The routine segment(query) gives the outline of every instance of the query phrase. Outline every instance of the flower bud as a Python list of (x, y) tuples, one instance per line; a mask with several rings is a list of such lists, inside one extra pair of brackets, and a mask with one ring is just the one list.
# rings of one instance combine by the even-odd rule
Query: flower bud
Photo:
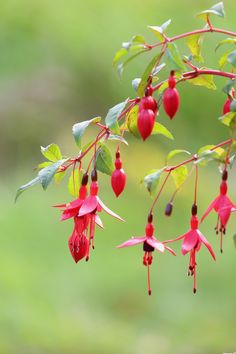
[(232, 98), (228, 97), (225, 102), (223, 108), (223, 113), (224, 115), (230, 112), (230, 109), (231, 99)]
[(170, 118), (172, 120), (178, 110), (180, 102), (179, 94), (176, 88), (170, 88), (170, 87), (166, 89), (163, 96), (163, 103), (164, 109), (166, 113)]
[(139, 132), (141, 136), (144, 141), (148, 138), (147, 137), (151, 135), (154, 126), (155, 120), (155, 113), (150, 109), (143, 109), (139, 111), (138, 115), (138, 119), (137, 124)]
[(126, 181), (126, 175), (123, 169), (115, 169), (113, 173), (112, 172), (111, 181), (112, 188), (117, 198), (122, 193), (125, 187)]
[(166, 205), (165, 214), (167, 216), (171, 216), (173, 208), (173, 204), (174, 203), (170, 202)]
[(157, 108), (157, 103), (153, 96), (146, 96), (148, 97), (143, 97), (140, 102), (139, 107), (139, 109), (140, 111), (146, 109), (150, 109), (156, 114), (158, 109)]
[(222, 174), (222, 181), (227, 181), (228, 175), (228, 174), (227, 170), (224, 170)]

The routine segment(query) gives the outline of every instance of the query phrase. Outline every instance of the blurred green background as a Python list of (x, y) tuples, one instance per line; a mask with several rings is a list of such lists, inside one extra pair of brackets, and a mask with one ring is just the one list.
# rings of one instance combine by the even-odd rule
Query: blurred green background
[[(173, 20), (169, 30), (169, 36), (203, 26), (194, 14), (213, 5), (213, 1), (165, 0), (130, 1), (60, 0), (9, 0), (1, 3), (0, 20), (0, 148), (1, 167), (0, 188), (0, 228), (1, 232), (0, 267), (0, 354), (89, 354), (94, 353), (111, 354), (172, 354), (210, 354), (236, 351), (235, 320), (236, 276), (235, 259), (236, 255), (232, 239), (235, 229), (235, 215), (231, 220), (225, 240), (224, 255), (219, 254), (218, 240), (214, 233), (215, 215), (210, 216), (202, 226), (202, 230), (212, 243), (217, 255), (217, 263), (213, 262), (204, 248), (198, 258), (198, 294), (192, 295), (192, 280), (186, 277), (188, 259), (180, 255), (180, 243), (173, 246), (179, 257), (155, 254), (152, 270), (153, 297), (146, 296), (146, 270), (142, 265), (142, 251), (138, 247), (118, 251), (115, 246), (133, 235), (142, 235), (148, 207), (152, 201), (138, 182), (146, 171), (163, 166), (165, 153), (174, 148), (183, 148), (193, 151), (205, 144), (215, 144), (227, 138), (227, 131), (218, 121), (225, 98), (221, 90), (226, 80), (217, 78), (218, 91), (212, 91), (184, 83), (179, 89), (181, 96), (181, 110), (172, 122), (161, 112), (160, 119), (175, 135), (175, 142), (160, 136), (151, 138), (145, 143), (130, 138), (130, 147), (122, 147), (122, 158), (128, 177), (127, 190), (117, 201), (110, 190), (108, 177), (102, 177), (100, 192), (105, 203), (127, 220), (124, 224), (103, 215), (105, 230), (96, 232), (96, 249), (89, 263), (74, 264), (67, 248), (67, 241), (72, 229), (71, 221), (59, 223), (59, 213), (50, 206), (70, 199), (63, 181), (61, 189), (51, 185), (46, 194), (38, 187), (25, 193), (15, 206), (13, 202), (16, 187), (34, 177), (32, 169), (42, 160), (39, 150), (40, 145), (45, 146), (52, 142), (58, 143), (65, 155), (78, 153), (71, 134), (71, 127), (75, 122), (106, 114), (108, 108), (134, 94), (130, 81), (141, 74), (148, 59), (144, 57), (133, 62), (124, 74), (121, 82), (111, 68), (113, 55), (120, 47), (122, 41), (127, 41), (134, 34), (144, 34), (149, 43), (156, 41), (145, 26), (159, 25), (169, 18)], [(172, 219), (166, 219), (163, 215), (165, 204), (173, 190), (173, 184), (169, 184), (155, 211), (158, 238), (162, 240), (180, 235), (187, 230), (192, 196), (192, 180), (177, 198)], [(201, 214), (217, 192), (220, 177), (214, 164), (200, 171), (199, 210)], [(236, 1), (225, 0), (226, 19), (213, 18), (214, 25), (235, 30)], [(223, 37), (219, 35), (207, 35), (204, 51), (207, 58), (206, 66), (217, 65), (217, 57), (214, 52), (215, 43)], [(236, 173), (234, 169), (230, 177), (231, 195), (236, 201), (235, 182)], [(184, 41), (178, 45), (188, 54)], [(87, 134), (85, 141), (91, 139)]]

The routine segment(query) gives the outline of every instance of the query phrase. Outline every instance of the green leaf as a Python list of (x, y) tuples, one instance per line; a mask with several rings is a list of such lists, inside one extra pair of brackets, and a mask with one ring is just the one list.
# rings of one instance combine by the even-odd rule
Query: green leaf
[(66, 171), (60, 171), (62, 172), (57, 172), (54, 176), (54, 180), (57, 185), (59, 185), (61, 181), (65, 176), (66, 175)]
[(187, 166), (184, 165), (177, 168), (171, 172), (171, 175), (174, 181), (176, 188), (179, 188), (185, 180), (187, 178), (188, 174), (188, 170)]
[(16, 191), (15, 202), (16, 202), (18, 198), (24, 191), (33, 186), (39, 183), (40, 183), (40, 179), (38, 176), (29, 182), (25, 184), (18, 188), (17, 193)]
[(202, 62), (204, 61), (202, 56), (201, 53), (203, 38), (204, 37), (200, 34), (194, 34), (196, 35), (192, 35), (187, 38), (187, 45), (189, 48), (194, 59), (198, 61), (198, 62)]
[(234, 246), (236, 249), (236, 233), (233, 237)]
[(137, 127), (137, 123), (139, 107), (140, 106), (136, 105), (130, 110), (127, 116), (127, 127), (130, 133), (136, 137), (136, 138), (140, 138), (140, 135)]
[(100, 146), (97, 152), (96, 159), (96, 166), (99, 171), (108, 175), (111, 175), (114, 170), (114, 166), (111, 153), (108, 147), (102, 143), (100, 143)]
[(119, 60), (128, 53), (127, 49), (123, 48), (122, 48), (118, 51), (117, 51), (114, 57), (112, 66), (115, 67)]
[[(214, 78), (213, 75), (201, 75), (197, 77), (186, 81), (190, 82), (189, 83), (194, 85), (201, 86), (205, 87), (209, 89), (216, 90), (217, 87), (216, 86), (214, 82)], [(201, 69), (203, 69), (202, 67)], [(204, 69), (206, 69), (205, 67)]]
[(220, 122), (229, 127), (231, 127), (231, 125), (235, 123), (236, 119), (236, 113), (234, 112), (228, 112), (228, 113), (220, 117), (219, 118)]
[(236, 44), (236, 39), (234, 38), (227, 38), (225, 39), (220, 41), (217, 45), (215, 49), (216, 52), (222, 45), (227, 44)]
[(43, 168), (51, 165), (53, 163), (49, 161), (44, 161), (46, 162), (43, 162), (37, 165), (38, 166), (34, 169), (36, 170), (37, 170), (37, 171), (42, 169)]
[(148, 26), (148, 27), (158, 39), (159, 41), (163, 41), (164, 37), (163, 35), (165, 31), (171, 22), (170, 18), (169, 20), (164, 23), (160, 26)]
[(116, 105), (110, 109), (109, 110), (105, 119), (106, 126), (112, 130), (117, 134), (121, 133), (120, 132), (119, 126), (118, 123), (118, 119), (120, 115), (124, 109), (127, 104), (129, 99), (127, 98), (125, 101), (120, 103)]
[(151, 196), (154, 196), (156, 194), (158, 185), (161, 175), (165, 168), (158, 170), (151, 170), (149, 174), (145, 176), (141, 182), (142, 184), (143, 182), (145, 186), (149, 192)]
[(211, 150), (216, 146), (214, 145), (205, 145), (198, 150), (198, 158), (194, 163), (198, 164), (205, 165), (210, 161), (215, 160), (219, 161), (225, 152), (221, 147), (215, 148), (217, 149)]
[(170, 151), (167, 156), (166, 161), (167, 164), (168, 162), (168, 161), (177, 155), (185, 153), (186, 154), (191, 155), (191, 153), (189, 151), (181, 149), (177, 149)]
[[(122, 63), (117, 66), (117, 71), (119, 76), (121, 77), (123, 73), (123, 71), (126, 65), (129, 63), (138, 56), (143, 53), (147, 51), (148, 49), (143, 46), (141, 46), (142, 50), (141, 50), (138, 52), (130, 56), (129, 57), (129, 58)], [(146, 49), (143, 49), (144, 47)]]
[(140, 82), (138, 88), (137, 92), (139, 96), (139, 97), (143, 97), (145, 88), (146, 88), (147, 82), (150, 76), (153, 69), (155, 68), (156, 64), (160, 58), (161, 54), (159, 53), (156, 55), (155, 55), (149, 63), (145, 70), (143, 74)]
[(128, 145), (128, 142), (122, 137), (124, 136), (110, 134), (107, 140), (114, 140), (119, 141), (127, 145)]
[(79, 193), (79, 189), (81, 184), (81, 175), (79, 170), (78, 168), (73, 171), (72, 169), (70, 176), (68, 180), (68, 189), (70, 194), (74, 197), (78, 197)]
[(227, 51), (227, 52), (223, 54), (220, 58), (218, 62), (219, 64), (220, 69), (222, 70), (225, 65), (227, 62), (228, 56), (231, 52), (232, 51)]
[(235, 85), (236, 84), (236, 80), (235, 79), (231, 79), (233, 80), (228, 81), (226, 85), (223, 88), (223, 92), (227, 94), (229, 97), (230, 95), (232, 99), (233, 98), (232, 95), (232, 89)]
[(63, 159), (59, 160), (50, 165), (51, 166), (46, 167), (39, 171), (38, 176), (40, 179), (40, 181), (44, 190), (46, 190), (48, 186), (52, 180), (59, 167), (66, 161), (66, 159)]
[(236, 67), (236, 50), (233, 51), (228, 55), (227, 60), (232, 66)]
[(132, 85), (133, 89), (137, 92), (138, 87), (141, 81), (141, 78), (136, 78), (132, 80)]
[(152, 135), (156, 135), (159, 134), (163, 135), (168, 138), (173, 140), (174, 138), (170, 131), (163, 125), (158, 122), (155, 122), (152, 132)]
[(72, 129), (72, 133), (74, 137), (76, 143), (78, 147), (81, 147), (81, 139), (86, 130), (89, 125), (94, 124), (95, 124), (101, 121), (101, 117), (95, 117), (93, 119), (77, 123), (78, 124), (73, 125)]
[(234, 99), (233, 99), (230, 104), (230, 111), (235, 113), (236, 111), (236, 100)]
[(163, 63), (155, 67), (154, 68), (152, 71), (151, 75), (154, 76), (158, 74), (162, 69), (166, 67), (166, 63)]
[(57, 162), (55, 161), (62, 159), (62, 155), (59, 146), (56, 144), (51, 144), (46, 147), (45, 148), (41, 146), (41, 153), (49, 160), (53, 162)]
[(180, 53), (176, 44), (170, 42), (169, 44), (168, 42), (167, 48), (165, 53), (166, 55), (166, 60), (170, 70), (178, 71), (181, 72), (185, 70), (185, 69)]
[(225, 14), (224, 11), (224, 7), (223, 2), (220, 2), (216, 4), (209, 9), (201, 12), (198, 15), (197, 13), (197, 17), (203, 19), (203, 20), (207, 20), (207, 17), (211, 15), (212, 14), (223, 18)]

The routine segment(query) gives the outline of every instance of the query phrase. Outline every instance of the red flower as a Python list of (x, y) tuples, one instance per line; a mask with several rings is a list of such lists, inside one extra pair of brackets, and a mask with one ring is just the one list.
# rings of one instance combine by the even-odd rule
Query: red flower
[(223, 241), (223, 239), (222, 241), (223, 236), (226, 232), (226, 227), (230, 217), (231, 213), (232, 212), (236, 210), (235, 206), (227, 195), (227, 172), (225, 171), (222, 176), (222, 181), (220, 187), (220, 193), (210, 204), (207, 209), (204, 213), (201, 219), (201, 223), (209, 213), (214, 209), (217, 213), (218, 214), (216, 228), (215, 226), (216, 234), (218, 234), (220, 230), (220, 249), (222, 253), (223, 251), (222, 245)]
[(147, 265), (148, 275), (148, 294), (151, 295), (150, 276), (150, 266), (152, 263), (152, 253), (155, 249), (160, 252), (162, 253), (166, 250), (165, 249), (172, 253), (175, 256), (175, 252), (170, 248), (165, 245), (161, 242), (156, 239), (153, 235), (154, 231), (154, 227), (152, 223), (152, 217), (151, 215), (151, 219), (149, 215), (149, 219), (147, 225), (146, 224), (145, 236), (139, 237), (133, 237), (127, 241), (116, 247), (121, 248), (122, 248), (131, 246), (143, 243), (143, 250), (144, 252), (143, 263), (146, 267)]
[(86, 226), (84, 224), (84, 220), (80, 219), (82, 218), (74, 217), (75, 223), (73, 232), (68, 241), (68, 245), (72, 256), (76, 263), (83, 258), (88, 256), (89, 248), (89, 242), (84, 232), (86, 230)]
[(164, 243), (166, 242), (170, 242), (177, 241), (183, 239), (184, 239), (182, 245), (182, 254), (185, 255), (190, 252), (190, 257), (188, 271), (188, 275), (194, 276), (194, 280), (193, 291), (195, 294), (197, 289), (196, 282), (196, 253), (200, 250), (202, 243), (204, 244), (210, 253), (214, 260), (216, 259), (215, 256), (214, 252), (209, 242), (208, 241), (200, 231), (198, 228), (198, 218), (197, 216), (193, 211), (192, 216), (190, 222), (191, 229), (186, 233), (180, 236), (173, 240), (164, 241)]

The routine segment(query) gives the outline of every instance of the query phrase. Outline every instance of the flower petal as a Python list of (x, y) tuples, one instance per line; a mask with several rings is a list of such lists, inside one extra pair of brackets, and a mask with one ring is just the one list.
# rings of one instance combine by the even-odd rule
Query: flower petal
[(142, 237), (133, 237), (127, 241), (116, 247), (119, 248), (127, 247), (142, 243), (143, 242), (146, 240), (146, 236)]
[(199, 231), (197, 231), (200, 238), (202, 242), (207, 248), (215, 261), (216, 259), (216, 257), (214, 252), (210, 244), (203, 234), (198, 230)]
[(97, 207), (98, 203), (97, 196), (88, 196), (90, 197), (86, 198), (81, 207), (79, 212), (79, 216), (82, 216), (93, 212)]
[(204, 222), (203, 221), (208, 214), (212, 211), (213, 207), (214, 209), (216, 208), (218, 203), (218, 198), (220, 197), (218, 197), (212, 201), (202, 216), (200, 222)]
[(167, 251), (168, 251), (175, 256), (176, 256), (176, 254), (170, 247), (166, 246), (164, 246)]
[(71, 210), (64, 210), (61, 216), (61, 221), (63, 221), (76, 216), (78, 214), (78, 210), (80, 209), (77, 208), (75, 208)]
[(197, 243), (199, 238), (198, 234), (196, 230), (191, 230), (186, 234), (185, 235), (184, 240), (182, 244), (182, 254), (184, 255), (188, 253), (189, 251), (193, 250)]
[(96, 214), (95, 217), (95, 222), (100, 228), (104, 228), (101, 218)]
[(232, 209), (231, 205), (228, 206), (221, 209), (219, 209), (218, 213), (220, 220), (222, 226), (225, 227), (226, 227), (226, 226), (231, 214), (231, 209)]
[(97, 197), (98, 201), (98, 203), (103, 210), (108, 214), (116, 218), (121, 221), (124, 221), (120, 216), (116, 214), (112, 211), (103, 203), (99, 197)]
[(159, 242), (156, 238), (152, 236), (153, 237), (147, 237), (146, 240), (147, 243), (158, 251), (162, 253), (164, 252), (165, 248), (163, 243)]

